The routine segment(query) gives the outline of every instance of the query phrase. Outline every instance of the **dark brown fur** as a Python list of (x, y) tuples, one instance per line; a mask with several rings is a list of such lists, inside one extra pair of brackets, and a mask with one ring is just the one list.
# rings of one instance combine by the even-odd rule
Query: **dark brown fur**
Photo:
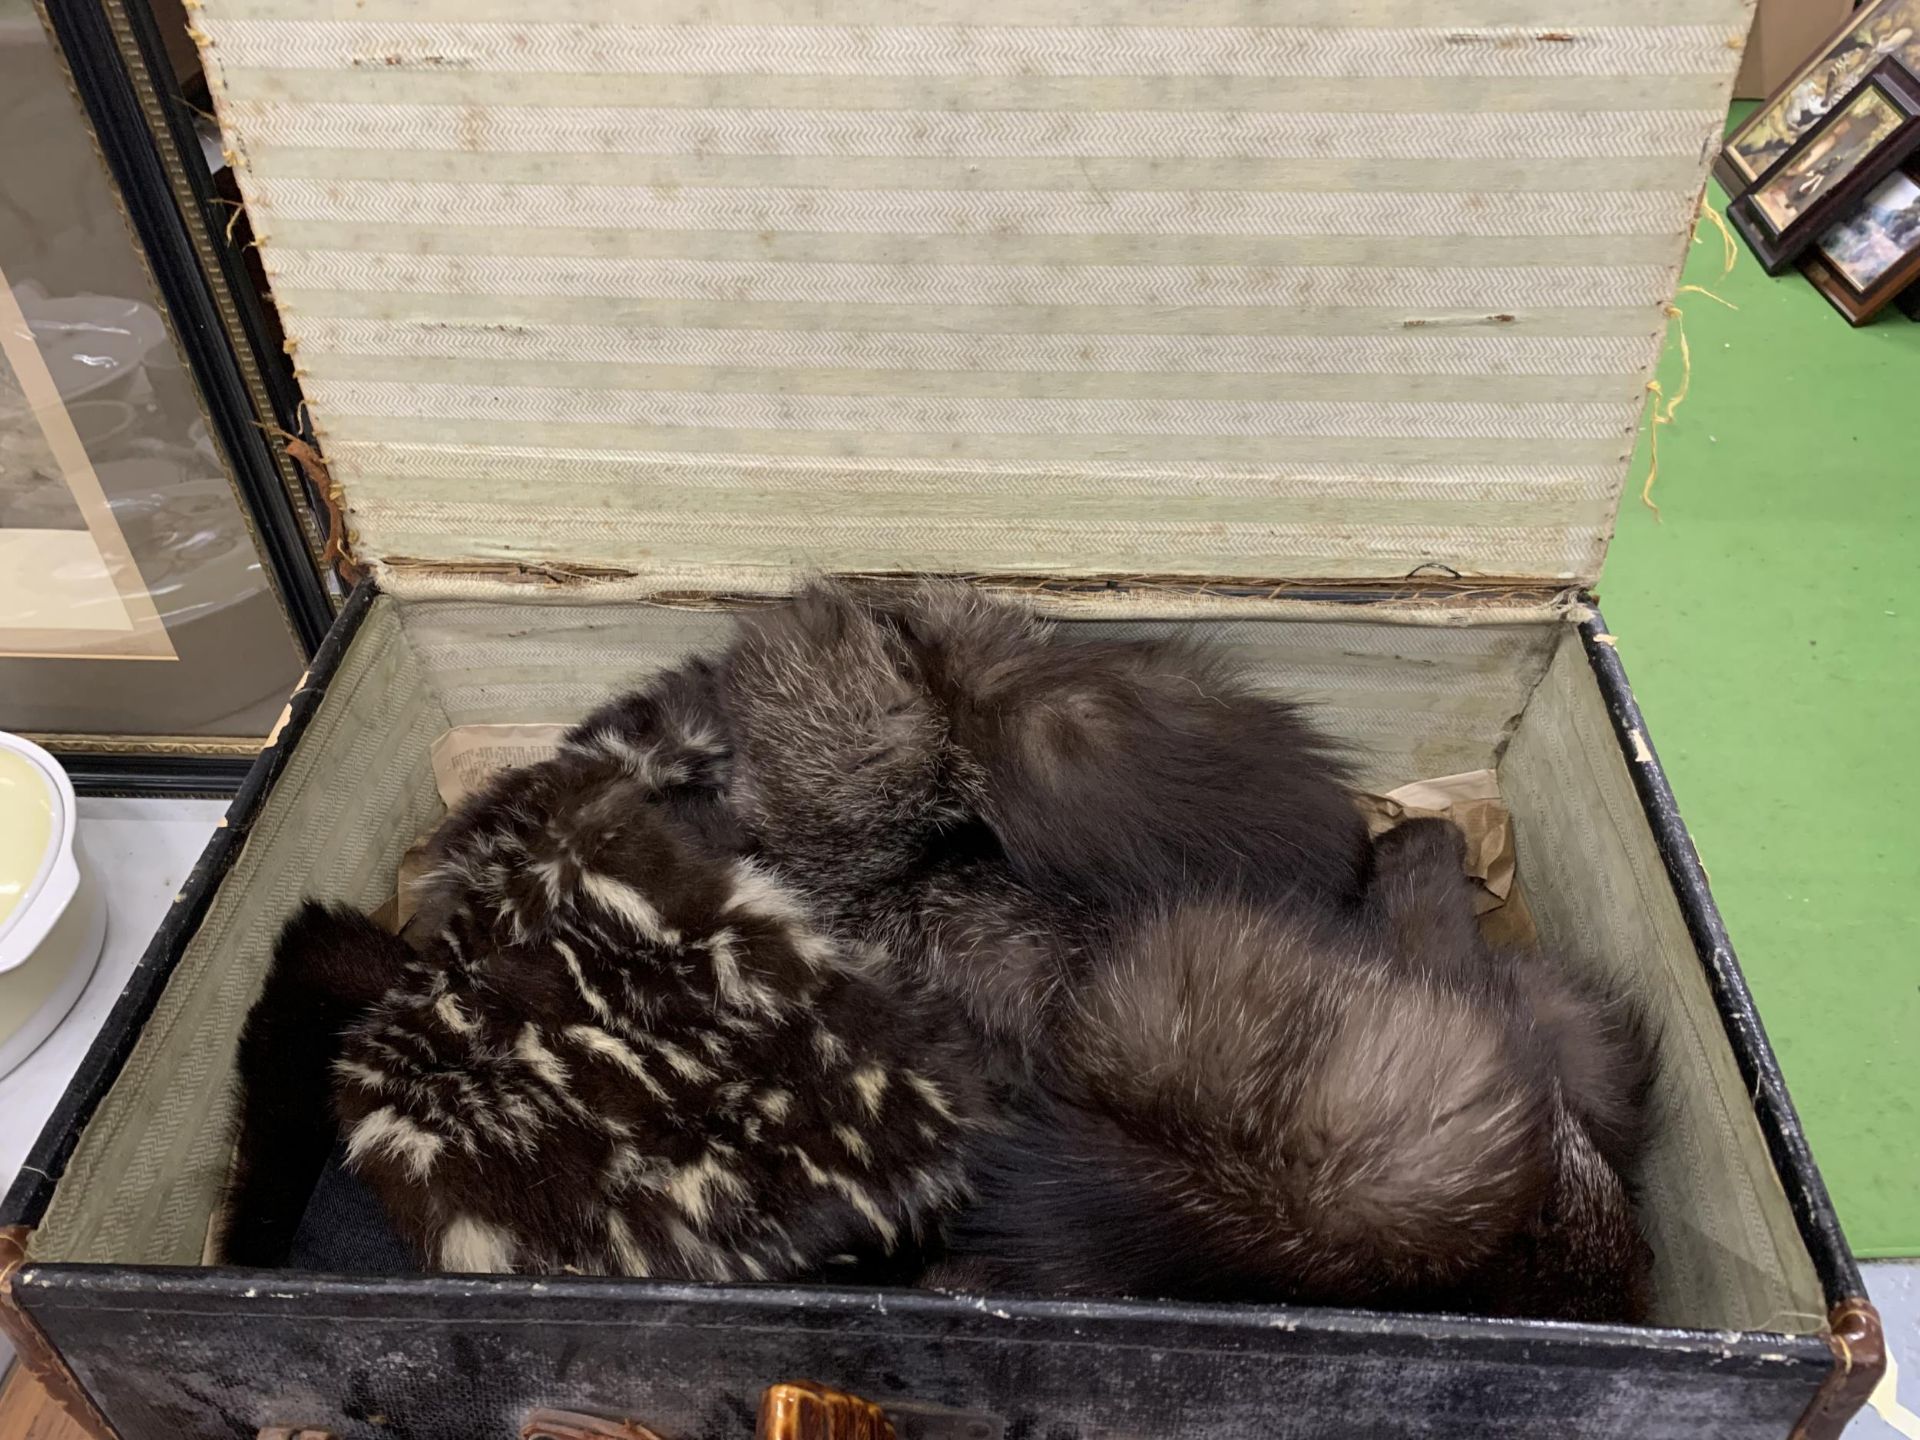
[(1124, 918), (1197, 893), (1338, 906), (1359, 897), (1367, 842), (1331, 748), (1287, 703), (1256, 693), (1221, 653), (1175, 642), (1071, 639), (1018, 606), (953, 583), (901, 589), (820, 584), (784, 606), (747, 616), (724, 668), (723, 690), (736, 744), (732, 798), (754, 846), (849, 932), (883, 942), (909, 972), (958, 1000), (987, 1035), (1013, 1054), (1044, 1050), (1052, 1013), (1083, 965)]
[(1312, 727), (1299, 706), (1256, 689), (1225, 650), (1185, 640), (1086, 638), (1039, 620), (1030, 610), (965, 585), (928, 585), (889, 607), (944, 715), (952, 747), (965, 759), (970, 801), (997, 836), (1020, 879), (1051, 894), (1069, 893), (1110, 911), (1159, 908), (1172, 898), (1201, 894), (1299, 902), (1351, 902), (1364, 884), (1368, 839), (1347, 787), (1347, 766), (1332, 741)]
[(398, 980), (413, 955), (400, 941), (357, 912), (308, 903), (283, 927), (261, 992), (242, 1030), (236, 1063), (243, 1080), (234, 1148), (234, 1164), (215, 1246), (229, 1264), (265, 1267), (283, 1264), (311, 1190), (334, 1142), (331, 1066), (346, 1030)]
[(929, 688), (921, 658), (872, 597), (839, 585), (818, 585), (784, 606), (747, 615), (724, 664), (723, 689), (734, 741), (731, 800), (753, 852), (804, 893), (839, 933), (882, 946), (902, 975), (957, 1005), (986, 1039), (991, 1066), (1019, 1068), (1043, 1035), (1049, 1004), (1060, 992), (1083, 940), (1085, 908), (1070, 898), (1041, 897), (1014, 874), (996, 837), (966, 803), (979, 787), (968, 758), (951, 745), (946, 710)]
[(902, 636), (850, 589), (818, 584), (783, 606), (745, 614), (722, 671), (734, 753), (730, 801), (754, 844), (825, 907), (857, 920), (876, 895), (918, 869), (945, 832), (966, 819), (946, 722)]
[(1220, 904), (1188, 905), (1150, 923), (1078, 995), (1062, 1033), (1062, 1062), (1051, 1090), (985, 1158), (984, 1201), (958, 1237), (955, 1267), (935, 1280), (1068, 1293), (1308, 1302), (1620, 1320), (1644, 1317), (1649, 1263), (1620, 1173), (1638, 1152), (1647, 1062), (1625, 1015), (1563, 978), (1546, 956), (1493, 952), (1478, 939), (1456, 831), (1442, 822), (1415, 822), (1388, 840), (1362, 916), (1332, 922)]
[(1353, 1303), (1620, 1319), (1645, 1309), (1646, 1260), (1621, 1178), (1638, 1153), (1646, 1059), (1623, 1010), (1591, 997), (1545, 957), (1492, 951), (1481, 940), (1452, 826), (1411, 824), (1369, 848), (1332, 751), (1287, 705), (1255, 693), (1216, 652), (1175, 643), (1068, 640), (1020, 609), (958, 586), (904, 592), (820, 587), (748, 623), (728, 662), (725, 689), (739, 744), (734, 785), (748, 833), (860, 935), (887, 938), (909, 972), (960, 1000), (990, 1040), (1030, 1062), (1023, 1123), (984, 1150), (989, 1192), (936, 1281), (986, 1276), (1015, 1289)]

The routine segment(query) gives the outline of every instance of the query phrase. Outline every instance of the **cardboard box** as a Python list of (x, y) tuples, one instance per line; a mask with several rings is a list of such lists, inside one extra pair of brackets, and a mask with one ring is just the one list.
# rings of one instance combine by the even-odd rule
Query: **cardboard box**
[(1855, 8), (1852, 0), (1760, 0), (1733, 92), (1735, 99), (1765, 100), (1786, 81), (1811, 54), (1849, 19)]

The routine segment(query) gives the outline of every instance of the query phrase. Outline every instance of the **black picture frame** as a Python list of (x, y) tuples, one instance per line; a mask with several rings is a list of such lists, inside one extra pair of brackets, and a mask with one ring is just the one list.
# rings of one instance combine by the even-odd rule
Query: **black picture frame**
[(1830, 226), (1855, 209), (1867, 192), (1920, 148), (1920, 81), (1898, 60), (1885, 60), (1875, 67), (1857, 86), (1729, 206), (1728, 217), (1770, 277), (1785, 273)]
[[(315, 443), (293, 367), (282, 348), (283, 338), (256, 276), (258, 259), (249, 262), (245, 248), (254, 237), (244, 212), (235, 222), (233, 205), (219, 183), (221, 175), (231, 178), (231, 168), (216, 173), (203, 164), (192, 105), (176, 72), (166, 26), (190, 26), (184, 6), (163, 20), (150, 0), (97, 0), (125, 63), (177, 203), (226, 328), (256, 413), (275, 422), (281, 433)], [(269, 442), (269, 450), (307, 550), (310, 566), (326, 577), (324, 500), (282, 443)], [(331, 615), (343, 596), (327, 590)], [(212, 101), (208, 94), (199, 110), (210, 113)]]
[(271, 580), (304, 656), (312, 658), (333, 620), (335, 608), (310, 554), (300, 518), (282, 483), (263, 425), (244, 380), (231, 334), (195, 248), (188, 223), (177, 202), (161, 152), (107, 14), (98, 0), (45, 0), (45, 21), (70, 73), (128, 217), (173, 323), (184, 356), (198, 383), (212, 429), (229, 461)]

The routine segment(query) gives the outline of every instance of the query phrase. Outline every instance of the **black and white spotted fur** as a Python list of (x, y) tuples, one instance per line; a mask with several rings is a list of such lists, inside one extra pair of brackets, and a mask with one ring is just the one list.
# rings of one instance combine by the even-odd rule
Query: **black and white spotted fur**
[[(500, 777), (436, 835), (410, 948), (347, 917), (304, 916), (289, 936), (303, 945), (353, 931), (392, 982), (380, 1001), (345, 1030), (333, 1068), (335, 1109), (348, 1160), (427, 1267), (452, 1271), (569, 1271), (708, 1280), (798, 1278), (848, 1258), (875, 1260), (913, 1250), (966, 1195), (964, 1149), (980, 1111), (977, 1082), (952, 1025), (897, 984), (873, 950), (827, 936), (792, 889), (737, 852), (721, 792), (729, 759), (724, 732), (706, 708), (706, 672), (697, 667), (604, 709), (571, 734), (554, 760)], [(304, 957), (283, 950), (278, 965), (298, 970)]]

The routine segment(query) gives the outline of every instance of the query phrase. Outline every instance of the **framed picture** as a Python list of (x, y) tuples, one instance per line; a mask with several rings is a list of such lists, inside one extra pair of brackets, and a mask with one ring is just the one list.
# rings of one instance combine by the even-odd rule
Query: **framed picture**
[(0, 730), (26, 734), (53, 752), (83, 794), (232, 793), (270, 733), (334, 612), (308, 498), (286, 478), (273, 434), (299, 428), (300, 416), (268, 382), (287, 371), (284, 354), (248, 330), (244, 266), (227, 247), (228, 213), (196, 198), (209, 177), (166, 57), (192, 49), (147, 38), (155, 7), (138, 0), (56, 4), (43, 14), (0, 0), (0, 155), (6, 155), (0, 212)]
[(1811, 247), (1801, 267), (1808, 278), (1853, 325), (1865, 324), (1920, 276), (1920, 161), (1911, 161), (1871, 189), (1858, 209), (1830, 227)]
[(1803, 135), (1729, 209), (1729, 216), (1769, 275), (1780, 275), (1837, 220), (1850, 213), (1873, 187), (1920, 147), (1920, 81), (1898, 61), (1884, 60), (1831, 111)]
[(1920, 0), (1869, 0), (1778, 90), (1727, 138), (1713, 172), (1731, 198), (1737, 197), (1783, 157), (1790, 148), (1834, 109), (1875, 66), (1890, 58), (1903, 61), (1911, 73), (1920, 74)]

